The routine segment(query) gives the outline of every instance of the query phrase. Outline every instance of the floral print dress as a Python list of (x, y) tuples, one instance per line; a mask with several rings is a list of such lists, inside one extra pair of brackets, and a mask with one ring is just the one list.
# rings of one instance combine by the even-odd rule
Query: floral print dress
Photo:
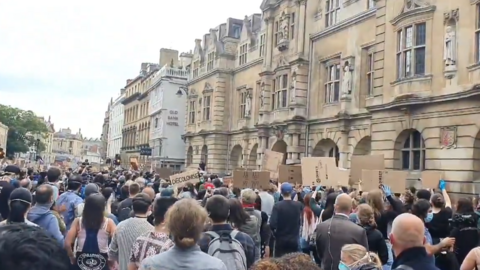
[(173, 241), (170, 239), (168, 234), (161, 232), (149, 232), (138, 237), (134, 243), (133, 246), (130, 258), (130, 262), (136, 264), (138, 268), (142, 260), (148, 257), (156, 255), (166, 251), (173, 247), (174, 245)]

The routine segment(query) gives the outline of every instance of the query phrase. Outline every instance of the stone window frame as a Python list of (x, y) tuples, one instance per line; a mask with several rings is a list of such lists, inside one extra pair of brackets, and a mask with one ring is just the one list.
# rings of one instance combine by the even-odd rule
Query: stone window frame
[(280, 25), (280, 21), (278, 18), (276, 21), (275, 19), (274, 26), (274, 46), (276, 47), (279, 43), (280, 41), (279, 36), (280, 30), (281, 32)]
[[(406, 25), (396, 30), (396, 79), (399, 80), (412, 78), (420, 76), (424, 76), (426, 73), (426, 66), (427, 59), (426, 55), (427, 51), (427, 22), (421, 21)], [(423, 71), (417, 71), (417, 52), (423, 50)], [(417, 43), (418, 33), (423, 25), (423, 43)], [(409, 55), (410, 61), (410, 70), (407, 75), (406, 65), (407, 61), (406, 60), (406, 55)], [(409, 34), (409, 29), (411, 29), (411, 45), (407, 47), (407, 38)]]
[[(326, 0), (325, 3), (325, 28), (334, 25), (338, 22), (338, 17), (341, 6), (340, 4), (340, 0)], [(335, 15), (333, 18), (331, 15)], [(333, 19), (333, 21), (332, 22), (332, 17)]]
[[(403, 145), (401, 151), (401, 169), (409, 171), (421, 171), (425, 170), (425, 161), (426, 151), (425, 142), (421, 133), (417, 130), (412, 130), (404, 140)], [(417, 170), (415, 164), (415, 160), (414, 156), (418, 151), (419, 157)], [(415, 136), (418, 135), (420, 139), (418, 146), (415, 146)], [(404, 164), (404, 155), (408, 153), (408, 164)]]
[(215, 59), (216, 55), (214, 50), (210, 52), (207, 55), (207, 67), (206, 65), (207, 71), (210, 71), (214, 69), (215, 65)]
[(475, 14), (475, 22), (474, 41), (474, 64), (480, 64), (480, 0), (471, 0), (471, 4), (475, 6), (474, 10)]
[(239, 63), (238, 61), (239, 66), (245, 65), (248, 61), (248, 42), (241, 44), (238, 51), (238, 55)]
[(367, 6), (367, 10), (374, 8), (375, 8), (375, 0), (366, 0)]
[(262, 33), (259, 38), (259, 56), (262, 57), (265, 55), (266, 39), (266, 34), (264, 33)]
[(246, 117), (245, 113), (246, 105), (246, 99), (248, 96), (248, 91), (245, 89), (239, 92), (240, 102), (240, 119), (245, 119)]
[(194, 78), (198, 78), (200, 74), (199, 75), (201, 65), (200, 60), (201, 59), (197, 59), (193, 61), (192, 66), (192, 77)]
[[(284, 70), (286, 71), (279, 72), (275, 77), (272, 82), (272, 99), (271, 97), (272, 105), (272, 111), (277, 110), (288, 108), (289, 102), (288, 98), (289, 96), (288, 89), (289, 91), (289, 75), (288, 71)], [(286, 77), (286, 83), (284, 80)], [(278, 98), (281, 97), (281, 99)]]
[[(342, 68), (340, 55), (337, 55), (328, 60), (324, 61), (323, 65), (324, 71), (324, 101), (325, 105), (334, 104), (338, 103), (340, 99), (341, 85), (341, 81), (342, 73), (341, 75)], [(333, 80), (331, 77), (332, 68), (336, 68)], [(332, 97), (331, 89), (333, 85), (333, 99)], [(335, 89), (336, 84), (338, 87)]]
[(188, 109), (187, 107), (188, 115), (188, 125), (192, 125), (195, 124), (198, 119), (196, 119), (197, 104), (199, 104), (197, 101), (198, 96), (195, 89), (191, 89), (188, 98)]
[(210, 121), (211, 119), (211, 110), (212, 96), (211, 94), (207, 94), (202, 97), (202, 121)]
[(366, 80), (366, 93), (368, 97), (370, 97), (374, 96), (374, 83), (375, 77), (374, 79), (375, 71), (375, 64), (374, 53), (375, 55), (374, 47), (371, 47), (366, 49), (366, 55), (365, 53), (366, 59), (365, 66), (366, 74), (365, 72)]

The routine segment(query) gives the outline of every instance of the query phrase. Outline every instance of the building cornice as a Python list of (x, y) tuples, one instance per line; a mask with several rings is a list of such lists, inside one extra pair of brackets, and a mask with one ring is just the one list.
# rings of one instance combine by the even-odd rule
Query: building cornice
[(411, 10), (403, 12), (390, 21), (390, 23), (394, 26), (404, 25), (401, 23), (410, 18), (421, 17), (427, 17), (424, 19), (429, 19), (433, 17), (433, 13), (435, 12), (436, 8), (436, 6), (432, 5), (431, 6), (421, 7), (415, 8)]
[(255, 66), (263, 63), (264, 58), (263, 57), (252, 61), (244, 65), (238, 67), (233, 70), (234, 75), (235, 74), (246, 70)]
[(480, 96), (480, 83), (472, 86), (469, 90), (448, 94), (437, 96), (426, 96), (424, 97), (413, 94), (396, 97), (393, 101), (379, 105), (369, 106), (366, 108), (370, 111), (376, 111), (392, 109), (406, 107), (410, 106), (427, 104), (445, 102), (453, 101), (467, 98)]
[(128, 97), (126, 97), (120, 102), (124, 105), (128, 105), (131, 102), (137, 100), (137, 99), (140, 95), (141, 94), (137, 92)]
[(139, 75), (135, 78), (123, 88), (126, 89), (130, 86), (132, 85), (140, 79), (144, 77), (143, 75)]
[(358, 23), (375, 16), (377, 10), (376, 8), (372, 8), (370, 9), (362, 12), (352, 17), (342, 21), (336, 24), (326, 28), (317, 33), (313, 34), (310, 35), (310, 39), (314, 42), (321, 38), (323, 38), (330, 35), (338, 32), (346, 28), (353, 26), (353, 25)]

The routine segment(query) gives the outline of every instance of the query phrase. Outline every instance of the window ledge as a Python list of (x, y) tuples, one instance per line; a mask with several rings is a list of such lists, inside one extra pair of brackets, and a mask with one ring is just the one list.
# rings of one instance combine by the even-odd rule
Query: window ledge
[(433, 18), (433, 15), (436, 9), (436, 5), (430, 5), (428, 6), (415, 8), (411, 10), (403, 12), (390, 21), (390, 22), (394, 27), (399, 28), (409, 24), (413, 23), (414, 21), (425, 20), (425, 21)]
[(341, 103), (338, 101), (331, 103), (327, 103), (323, 105), (324, 109), (326, 107), (332, 107), (337, 106)]
[(417, 75), (410, 77), (402, 78), (397, 80), (390, 83), (392, 85), (390, 86), (394, 86), (401, 85), (407, 83), (418, 82), (431, 81), (433, 77), (434, 76), (430, 74), (427, 74), (423, 75)]
[(467, 65), (467, 70), (470, 72), (480, 69), (480, 62), (472, 64), (468, 66)]

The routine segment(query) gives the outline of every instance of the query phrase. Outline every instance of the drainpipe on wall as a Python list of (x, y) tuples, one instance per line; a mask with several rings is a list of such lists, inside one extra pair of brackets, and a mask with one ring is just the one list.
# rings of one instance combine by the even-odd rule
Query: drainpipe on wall
[(305, 134), (305, 151), (304, 156), (308, 158), (309, 152), (309, 139), (310, 123), (308, 122), (310, 111), (310, 103), (311, 83), (311, 78), (313, 67), (314, 52), (313, 47), (313, 41), (310, 37), (309, 40), (310, 46), (309, 53), (309, 67), (308, 71), (307, 92), (307, 97), (306, 116), (307, 122)]

